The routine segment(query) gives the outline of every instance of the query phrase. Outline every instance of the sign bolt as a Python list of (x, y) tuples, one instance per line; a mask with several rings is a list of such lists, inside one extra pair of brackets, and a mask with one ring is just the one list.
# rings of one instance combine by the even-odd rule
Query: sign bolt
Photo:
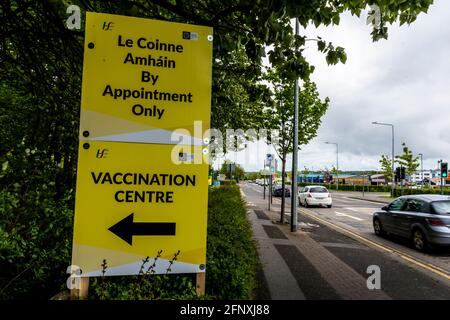
[(84, 149), (89, 149), (90, 145), (89, 143), (84, 143), (83, 146)]
[(88, 137), (90, 133), (88, 132), (90, 131), (84, 131), (83, 134), (84, 137)]
[(94, 43), (90, 42), (88, 45), (89, 50), (90, 49), (93, 49), (95, 47)]
[(205, 269), (205, 265), (204, 264), (200, 264), (199, 267), (200, 270), (204, 270)]

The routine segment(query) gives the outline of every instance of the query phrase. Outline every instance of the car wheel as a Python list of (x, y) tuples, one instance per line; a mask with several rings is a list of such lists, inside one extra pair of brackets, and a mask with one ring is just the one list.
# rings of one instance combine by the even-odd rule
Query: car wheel
[(304, 207), (306, 208), (310, 207), (309, 206), (306, 199), (304, 201)]
[(413, 244), (415, 249), (422, 252), (427, 251), (428, 247), (428, 243), (424, 234), (420, 229), (414, 229), (412, 234)]
[(373, 221), (373, 225), (374, 231), (377, 236), (384, 236), (386, 234), (382, 226), (381, 221), (377, 218), (376, 217)]
[(333, 206), (331, 205), (327, 205), (328, 208), (331, 208)]

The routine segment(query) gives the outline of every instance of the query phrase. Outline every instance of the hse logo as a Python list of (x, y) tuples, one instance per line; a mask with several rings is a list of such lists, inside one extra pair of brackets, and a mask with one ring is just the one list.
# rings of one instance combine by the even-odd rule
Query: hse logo
[(103, 25), (102, 29), (106, 31), (111, 30), (113, 29), (114, 23), (115, 22), (104, 22)]
[(96, 158), (102, 159), (100, 158), (106, 158), (106, 157), (108, 154), (109, 150), (107, 149), (98, 149), (96, 154)]

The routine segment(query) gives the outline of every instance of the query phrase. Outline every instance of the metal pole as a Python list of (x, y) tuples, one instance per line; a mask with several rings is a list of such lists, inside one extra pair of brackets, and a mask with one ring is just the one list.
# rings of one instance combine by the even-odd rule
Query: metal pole
[(424, 180), (423, 167), (423, 155), (424, 154), (420, 153), (419, 154), (421, 158), (421, 172), (420, 176), (421, 182), (421, 186), (423, 189), (424, 184)]
[[(403, 183), (402, 174), (400, 174), (400, 182), (401, 194), (403, 197)], [(401, 164), (400, 169), (400, 173), (404, 172), (403, 171), (403, 167)]]
[(336, 151), (337, 163), (336, 172), (337, 182), (337, 186), (336, 190), (339, 190), (339, 177), (338, 173), (339, 169), (338, 154), (338, 143), (336, 143)]
[(395, 185), (394, 168), (394, 160), (395, 154), (394, 145), (395, 147), (394, 140), (394, 125), (390, 125), (392, 126), (392, 195), (390, 196), (394, 197), (395, 189)]
[[(294, 120), (293, 129), (294, 133), (293, 146), (292, 169), (292, 182), (291, 205), (291, 232), (297, 232), (298, 220), (297, 222), (298, 216), (297, 210), (298, 198), (298, 191), (297, 178), (298, 170), (297, 166), (298, 158), (298, 79), (296, 79), (294, 83)], [(297, 17), (295, 23), (295, 34), (299, 36), (299, 25)]]
[(271, 179), (272, 181), (272, 176), (270, 175), (269, 179), (269, 183), (268, 198), (268, 209), (270, 212), (271, 204), (271, 195), (272, 197), (271, 191), (272, 193), (271, 186), (272, 182)]
[(267, 198), (265, 197), (266, 193), (266, 183), (265, 168), (265, 162), (264, 160), (263, 171), (264, 175), (263, 176), (263, 188), (264, 190), (263, 195), (263, 199)]
[(440, 184), (441, 195), (443, 195), (443, 185), (442, 170), (442, 164), (443, 160), (441, 158), (439, 162), (440, 164), (439, 168), (440, 176), (441, 186)]
[(364, 188), (365, 190), (364, 185), (365, 179), (365, 175), (363, 172), (362, 177), (363, 177), (362, 182), (362, 195), (364, 198)]

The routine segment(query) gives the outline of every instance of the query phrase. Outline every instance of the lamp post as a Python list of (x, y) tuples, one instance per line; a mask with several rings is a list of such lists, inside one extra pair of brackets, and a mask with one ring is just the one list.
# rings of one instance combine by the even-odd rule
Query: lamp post
[(421, 159), (421, 176), (420, 174), (421, 180), (421, 187), (423, 187), (424, 183), (423, 168), (423, 154), (421, 153), (419, 153), (419, 155)]
[(395, 182), (394, 173), (394, 160), (395, 162), (394, 156), (395, 152), (394, 145), (394, 126), (393, 124), (374, 122), (371, 123), (377, 125), (391, 126), (392, 130), (392, 178), (392, 187), (391, 196), (394, 197)]
[(332, 142), (325, 142), (325, 144), (332, 144), (336, 145), (336, 190), (339, 190), (339, 179), (338, 172), (339, 168), (338, 161), (338, 143)]
[[(297, 178), (298, 170), (297, 163), (298, 165), (298, 124), (299, 110), (298, 103), (299, 105), (298, 92), (298, 79), (295, 79), (294, 84), (294, 105), (293, 142), (292, 170), (291, 201), (291, 225), (290, 232), (296, 232), (298, 228), (298, 214), (297, 210), (298, 192)], [(295, 34), (299, 36), (299, 22), (297, 17), (295, 20)]]

